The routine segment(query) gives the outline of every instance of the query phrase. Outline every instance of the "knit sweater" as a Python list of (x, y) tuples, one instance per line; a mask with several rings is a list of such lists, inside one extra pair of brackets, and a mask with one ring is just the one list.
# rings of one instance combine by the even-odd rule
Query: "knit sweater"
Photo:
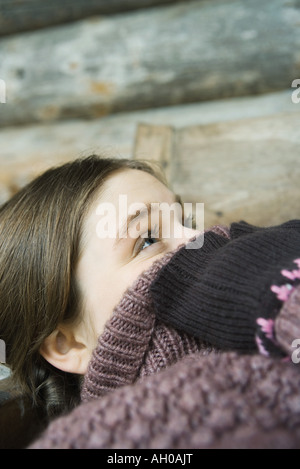
[(264, 354), (283, 357), (284, 353), (277, 341), (274, 326), (275, 320), (283, 304), (300, 282), (300, 220), (292, 220), (280, 225), (266, 228), (256, 227), (244, 222), (233, 223), (230, 228), (230, 240), (213, 232), (208, 232), (205, 236), (203, 247), (199, 249), (181, 248), (158, 273), (151, 286), (151, 292), (157, 317), (165, 323), (189, 334), (222, 350), (234, 350), (242, 352), (254, 352), (259, 351)]
[(101, 398), (82, 404), (67, 416), (60, 418), (52, 423), (45, 432), (30, 448), (34, 449), (115, 449), (146, 448), (150, 449), (225, 448), (300, 448), (300, 410), (299, 401), (300, 375), (296, 365), (286, 363), (259, 355), (251, 356), (241, 356), (233, 351), (221, 354), (212, 353), (204, 358), (197, 354), (185, 357), (177, 363), (134, 384), (122, 387)]
[[(210, 346), (203, 341), (168, 326), (156, 318), (150, 291), (151, 284), (159, 272), (184, 245), (180, 245), (177, 249), (168, 253), (162, 258), (156, 261), (147, 271), (142, 274), (126, 292), (120, 302), (114, 310), (111, 319), (107, 322), (103, 334), (99, 337), (98, 344), (93, 354), (83, 386), (81, 396), (83, 401), (101, 397), (114, 389), (134, 382), (139, 378), (155, 373), (173, 364), (186, 355), (196, 352), (206, 354), (211, 350)], [(218, 225), (211, 228), (213, 232), (224, 238), (229, 236), (228, 228)]]
[[(297, 364), (259, 355), (241, 355), (235, 352), (212, 351), (206, 344), (157, 320), (149, 292), (151, 284), (164, 265), (168, 265), (174, 254), (170, 253), (141, 275), (131, 288), (127, 291), (108, 322), (95, 350), (82, 389), (82, 403), (68, 415), (56, 419), (30, 448), (172, 448), (298, 448), (300, 444), (300, 417), (299, 394), (300, 376)], [(276, 320), (276, 337), (285, 353), (291, 353), (291, 338), (300, 331), (300, 287), (296, 287), (282, 307)]]

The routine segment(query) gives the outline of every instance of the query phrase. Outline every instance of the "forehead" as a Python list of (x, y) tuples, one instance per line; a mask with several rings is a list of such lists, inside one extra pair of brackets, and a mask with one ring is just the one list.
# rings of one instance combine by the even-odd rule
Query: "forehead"
[(101, 194), (98, 198), (98, 203), (99, 200), (107, 202), (117, 203), (120, 195), (127, 195), (129, 202), (159, 202), (162, 198), (171, 203), (174, 197), (174, 193), (155, 177), (148, 173), (140, 170), (130, 169), (125, 169), (117, 172), (110, 176), (105, 182), (102, 187)]
[(165, 202), (169, 204), (174, 203), (174, 193), (155, 177), (150, 174), (140, 170), (130, 169), (124, 169), (116, 172), (109, 176), (96, 195), (86, 214), (83, 226), (83, 234), (82, 238), (85, 239), (88, 232), (94, 232), (99, 219), (99, 208), (114, 207), (114, 210), (108, 210), (112, 217), (117, 216), (118, 219), (127, 217), (128, 209), (136, 204), (144, 204), (158, 202)]

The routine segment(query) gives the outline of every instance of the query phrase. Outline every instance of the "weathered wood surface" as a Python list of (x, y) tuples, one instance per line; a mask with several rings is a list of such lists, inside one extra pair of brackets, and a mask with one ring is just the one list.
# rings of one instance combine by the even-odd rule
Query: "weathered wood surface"
[(132, 10), (178, 2), (183, 0), (63, 0), (52, 0), (48, 2), (44, 0), (0, 0), (0, 35), (5, 35), (18, 33), (22, 31), (28, 31), (86, 18), (93, 15), (101, 15), (114, 14)]
[(162, 126), (143, 124), (139, 124), (135, 144), (135, 152), (139, 159), (149, 160), (154, 162), (158, 162), (164, 171), (167, 181), (171, 179), (171, 172), (170, 174), (172, 156), (173, 156), (174, 129), (170, 126)]
[[(178, 129), (188, 126), (204, 125), (235, 120), (295, 112), (300, 122), (300, 105), (292, 104), (290, 92), (280, 92), (261, 96), (237, 98), (149, 110), (118, 114), (90, 121), (76, 120), (44, 124), (39, 124), (13, 128), (3, 128), (0, 132), (0, 205), (38, 174), (51, 166), (60, 164), (78, 157), (87, 156), (92, 153), (96, 153), (107, 156), (130, 157), (134, 156), (141, 159), (152, 159), (169, 161), (170, 153), (163, 154), (170, 146), (161, 143), (162, 133), (154, 134), (153, 130), (159, 126)], [(151, 146), (148, 138), (141, 132), (137, 132), (137, 127), (140, 123), (148, 126), (151, 132)], [(171, 137), (169, 133), (165, 142)]]
[(209, 2), (185, 2), (174, 5), (114, 16), (82, 21), (60, 27), (4, 38), (0, 41), (1, 77), (7, 83), (7, 103), (0, 106), (0, 126), (75, 118), (96, 118), (113, 113), (247, 95), (251, 95), (289, 88), (293, 80), (300, 76), (299, 52), (300, 48), (300, 9), (298, 0), (246, 0), (216, 0)]
[[(290, 219), (300, 217), (300, 175), (299, 152), (300, 138), (299, 113), (286, 113), (281, 115), (241, 120), (228, 123), (218, 123), (205, 126), (193, 126), (173, 131), (173, 153), (169, 165), (170, 183), (175, 193), (180, 194), (184, 202), (205, 203), (205, 228), (217, 223), (227, 224), (243, 219), (251, 223), (263, 226), (281, 223)], [(142, 125), (136, 140), (143, 149), (147, 147), (147, 135), (151, 135), (151, 126), (146, 133), (145, 125)], [(166, 139), (170, 134), (164, 126), (161, 130), (166, 132)], [(155, 153), (159, 154), (159, 149), (155, 148)], [(164, 142), (161, 135), (160, 141)]]

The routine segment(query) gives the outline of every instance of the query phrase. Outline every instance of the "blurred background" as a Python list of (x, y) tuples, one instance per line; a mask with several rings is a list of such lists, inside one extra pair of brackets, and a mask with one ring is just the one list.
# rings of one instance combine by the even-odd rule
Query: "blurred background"
[(260, 225), (275, 224), (299, 216), (300, 186), (300, 124), (300, 89), (292, 86), (293, 81), (300, 78), (300, 0), (164, 0), (4, 0), (0, 0), (0, 187), (0, 204), (39, 173), (51, 166), (93, 153), (111, 156), (157, 160), (163, 165), (172, 189), (182, 196), (183, 202), (205, 202), (205, 225), (228, 223), (241, 219)]

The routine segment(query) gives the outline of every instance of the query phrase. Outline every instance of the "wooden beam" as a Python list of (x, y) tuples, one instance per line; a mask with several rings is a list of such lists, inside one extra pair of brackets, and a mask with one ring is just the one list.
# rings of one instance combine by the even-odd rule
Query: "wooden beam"
[[(265, 95), (217, 101), (126, 113), (122, 113), (90, 121), (76, 120), (2, 128), (0, 134), (0, 205), (12, 195), (39, 174), (49, 168), (77, 158), (95, 153), (109, 157), (139, 158), (158, 161), (166, 169), (167, 177), (171, 179), (170, 171), (174, 163), (175, 137), (181, 129), (191, 126), (212, 129), (214, 124), (260, 118), (271, 115), (278, 116), (279, 123), (282, 114), (295, 114), (293, 121), (300, 121), (300, 105), (292, 104), (289, 91)], [(286, 140), (295, 138), (285, 124)], [(211, 139), (208, 132), (207, 139)], [(258, 127), (257, 134), (261, 133)]]
[(173, 151), (174, 133), (175, 129), (170, 126), (141, 124), (138, 125), (134, 147), (134, 159), (150, 160), (150, 161), (158, 163), (163, 170), (168, 181), (170, 177), (170, 167)]
[(96, 15), (109, 15), (128, 11), (178, 2), (183, 0), (63, 0), (52, 0), (49, 3), (44, 0), (0, 0), (0, 36), (19, 33), (23, 31), (28, 31), (74, 21)]
[[(300, 142), (299, 114), (295, 113), (284, 113), (272, 116), (199, 126), (192, 126), (173, 131), (173, 154), (169, 164), (169, 183), (173, 191), (181, 197), (183, 202), (195, 203), (205, 203), (205, 228), (219, 223), (227, 225), (233, 222), (243, 220), (261, 226), (276, 225), (299, 216), (300, 186), (300, 171), (298, 149)], [(147, 148), (147, 143), (152, 144), (151, 125), (147, 130), (144, 126), (138, 129), (137, 141), (140, 147)], [(164, 143), (161, 139), (162, 155)], [(159, 154), (158, 147), (155, 154)]]
[(166, 7), (155, 8), (127, 14), (82, 21), (61, 27), (5, 38), (0, 41), (1, 79), (5, 80), (7, 95), (6, 104), (0, 104), (0, 126), (75, 118), (91, 119), (114, 113), (233, 97), (259, 94), (290, 88), (292, 81), (300, 76), (300, 9), (291, 2), (283, 0), (248, 0), (244, 3), (237, 0), (222, 0), (207, 2), (186, 2)]

